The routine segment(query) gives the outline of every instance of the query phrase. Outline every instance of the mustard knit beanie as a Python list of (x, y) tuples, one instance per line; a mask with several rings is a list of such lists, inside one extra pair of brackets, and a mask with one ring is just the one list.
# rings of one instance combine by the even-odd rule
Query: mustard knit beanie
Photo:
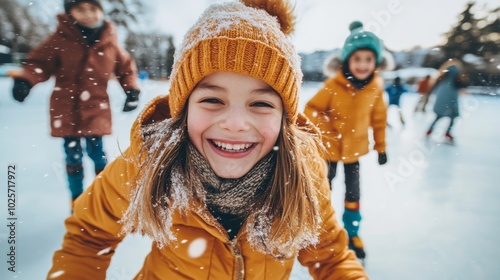
[(217, 72), (231, 72), (248, 75), (266, 82), (281, 96), (289, 120), (294, 123), (297, 119), (299, 90), (302, 82), (302, 73), (300, 67), (300, 59), (287, 35), (293, 31), (294, 21), (293, 8), (287, 0), (242, 0), (238, 2), (233, 2), (214, 4), (207, 8), (194, 25), (188, 31), (180, 47), (174, 57), (174, 65), (171, 77), (171, 85), (169, 97), (170, 114), (174, 117), (178, 117), (183, 109), (190, 94), (199, 81), (211, 74)]

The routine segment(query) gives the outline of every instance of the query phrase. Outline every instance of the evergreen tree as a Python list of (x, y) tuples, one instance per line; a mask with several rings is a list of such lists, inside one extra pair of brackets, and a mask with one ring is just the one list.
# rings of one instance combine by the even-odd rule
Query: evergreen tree
[(48, 35), (48, 26), (37, 17), (34, 14), (28, 7), (21, 4), (14, 0), (2, 0), (2, 5), (0, 5), (0, 18), (3, 18), (0, 22), (0, 45), (10, 48), (12, 53), (26, 52), (40, 42), (44, 37)]
[(110, 8), (108, 13), (109, 19), (118, 25), (125, 28), (129, 31), (133, 29), (130, 23), (137, 23), (143, 15), (143, 6), (140, 0), (107, 0)]
[(478, 20), (475, 18), (471, 11), (476, 2), (469, 2), (465, 10), (459, 15), (459, 20), (446, 35), (447, 37), (447, 42), (442, 46), (442, 50), (447, 58), (461, 58), (465, 54), (471, 54), (481, 56), (481, 52), (483, 48), (483, 44), (480, 39), (481, 30), (478, 27)]
[(464, 10), (458, 17), (458, 22), (452, 26), (451, 30), (445, 34), (447, 39), (445, 43), (438, 47), (439, 51), (431, 51), (426, 57), (422, 66), (438, 68), (446, 59), (453, 58), (464, 59), (464, 55), (471, 55), (481, 58), (486, 68), (491, 68), (489, 64), (491, 59), (500, 54), (500, 8), (489, 11), (487, 15), (481, 18), (476, 18), (473, 13), (476, 3), (472, 1), (467, 4)]
[(490, 12), (490, 14), (481, 20), (486, 25), (482, 29), (482, 34), (479, 39), (483, 42), (483, 49), (480, 51), (485, 59), (489, 59), (492, 57), (500, 54), (500, 6)]
[(136, 33), (132, 31), (128, 35), (125, 44), (126, 49), (130, 51), (136, 62), (138, 69), (148, 72), (149, 76), (154, 79), (158, 79), (166, 77), (170, 74), (168, 65), (169, 61), (169, 50), (171, 47), (172, 37), (169, 35), (154, 33)]

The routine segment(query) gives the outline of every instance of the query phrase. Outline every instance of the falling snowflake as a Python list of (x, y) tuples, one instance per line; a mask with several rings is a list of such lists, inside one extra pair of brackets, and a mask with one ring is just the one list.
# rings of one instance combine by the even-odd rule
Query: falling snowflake
[(90, 94), (89, 92), (85, 90), (85, 91), (82, 92), (80, 96), (80, 99), (83, 101), (88, 101), (90, 98)]
[(49, 279), (52, 279), (57, 278), (63, 275), (66, 272), (63, 270), (59, 270), (61, 271), (57, 271), (53, 273), (52, 272), (49, 276)]
[(62, 121), (60, 120), (56, 120), (53, 122), (53, 126), (56, 128), (60, 128), (62, 125)]
[(104, 255), (108, 254), (113, 250), (111, 249), (113, 248), (109, 247), (107, 248), (106, 248), (98, 252), (97, 255)]
[(198, 239), (193, 240), (189, 246), (188, 251), (189, 256), (193, 258), (197, 258), (201, 256), (205, 251), (207, 246), (207, 242), (206, 240), (202, 238), (198, 238)]

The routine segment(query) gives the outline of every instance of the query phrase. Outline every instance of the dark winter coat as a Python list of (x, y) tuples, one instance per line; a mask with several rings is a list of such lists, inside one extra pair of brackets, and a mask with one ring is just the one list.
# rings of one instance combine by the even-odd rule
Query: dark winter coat
[(50, 101), (50, 113), (51, 135), (55, 137), (80, 136), (100, 136), (112, 133), (112, 124), (109, 97), (106, 90), (110, 79), (116, 77), (124, 90), (131, 89), (139, 89), (136, 76), (136, 66), (130, 55), (118, 45), (116, 30), (115, 26), (109, 21), (104, 21), (104, 25), (100, 40), (89, 47), (81, 32), (76, 26), (72, 18), (66, 14), (59, 14), (57, 18), (59, 23), (56, 31), (28, 54), (21, 78), (25, 79), (33, 86), (48, 79), (55, 75), (55, 86)]
[[(116, 247), (125, 236), (119, 234), (123, 225), (120, 221), (128, 207), (137, 207), (131, 199), (132, 188), (140, 165), (139, 159), (143, 142), (143, 133), (142, 126), (153, 121), (158, 122), (169, 117), (168, 96), (155, 98), (143, 111), (134, 124), (131, 133), (131, 146), (119, 157), (107, 166), (86, 191), (89, 195), (82, 195), (75, 201), (74, 214), (65, 221), (67, 231), (61, 249), (55, 252), (52, 267), (48, 274), (48, 279), (58, 275), (57, 279), (105, 279), (106, 271)], [(134, 279), (251, 279), (260, 280), (289, 279), (296, 258), (289, 258), (281, 261), (260, 253), (252, 247), (247, 239), (247, 229), (244, 225), (235, 239), (230, 240), (228, 235), (207, 208), (202, 207), (198, 200), (194, 199), (184, 214), (177, 210), (172, 216), (171, 229), (175, 234), (178, 241), (173, 241), (160, 249), (154, 242), (149, 254), (144, 262), (141, 269)], [(367, 279), (363, 269), (347, 246), (347, 233), (338, 222), (332, 205), (330, 192), (327, 181), (318, 182), (317, 200), (321, 208), (322, 227), (318, 244), (302, 249), (297, 256), (300, 263), (308, 268), (314, 279)], [(305, 130), (313, 130), (310, 124), (306, 124)], [(313, 157), (305, 157), (301, 159), (313, 161)], [(193, 258), (193, 249), (200, 252)], [(305, 125), (305, 117), (301, 121)], [(312, 166), (318, 164), (309, 162)]]
[(441, 79), (439, 79), (433, 88), (431, 93), (436, 95), (436, 98), (434, 106), (434, 111), (438, 116), (442, 116), (454, 118), (459, 116), (459, 107), (458, 100), (459, 90), (465, 86), (458, 82), (459, 70), (457, 66), (453, 65), (448, 67), (445, 75), (443, 75)]

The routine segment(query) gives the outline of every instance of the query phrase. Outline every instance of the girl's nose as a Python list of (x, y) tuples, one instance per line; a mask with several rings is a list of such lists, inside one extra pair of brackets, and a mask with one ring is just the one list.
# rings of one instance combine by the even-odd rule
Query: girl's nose
[(231, 131), (244, 131), (249, 129), (249, 117), (245, 112), (244, 110), (237, 108), (232, 108), (227, 110), (225, 114), (223, 114), (220, 124), (221, 128)]

